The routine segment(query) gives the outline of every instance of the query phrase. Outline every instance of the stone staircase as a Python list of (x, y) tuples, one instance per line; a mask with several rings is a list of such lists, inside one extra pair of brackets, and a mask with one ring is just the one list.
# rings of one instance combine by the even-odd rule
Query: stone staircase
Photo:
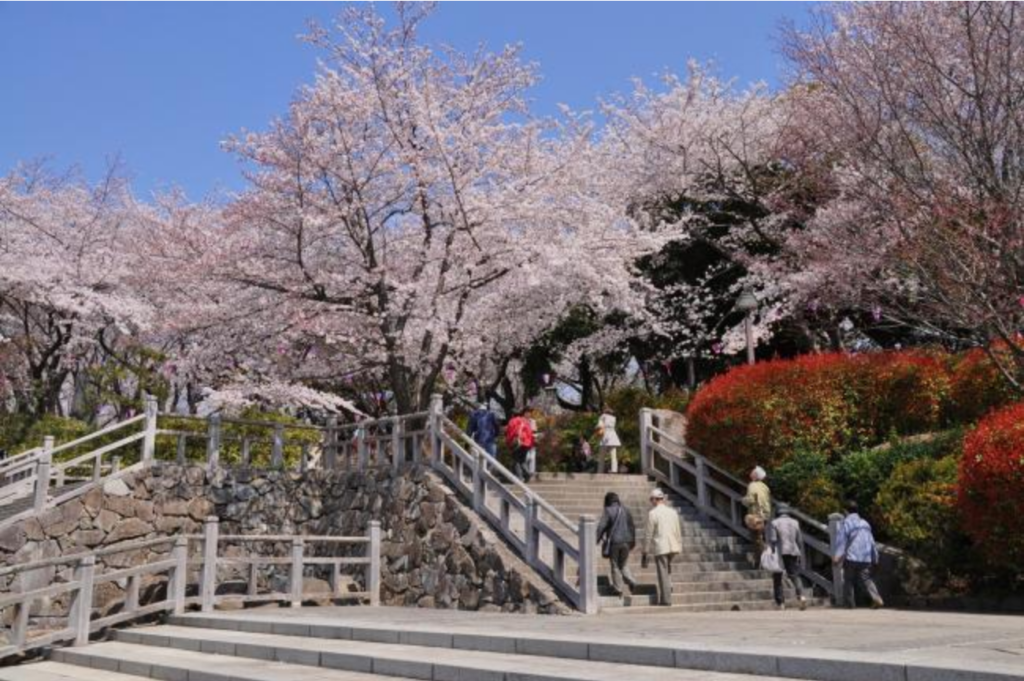
[[(679, 511), (682, 523), (683, 551), (673, 563), (673, 609), (694, 611), (767, 609), (774, 607), (771, 576), (754, 567), (753, 549), (749, 543), (715, 522), (702, 517), (694, 507), (682, 498), (666, 490), (670, 504)], [(644, 527), (650, 506), (648, 496), (654, 485), (645, 475), (577, 474), (542, 474), (529, 484), (539, 495), (574, 522), (584, 513), (600, 518), (605, 493), (610, 491), (618, 494), (622, 503), (632, 513), (637, 531), (637, 548), (630, 556), (629, 567), (641, 586), (625, 599), (614, 594), (611, 588), (609, 562), (601, 558), (598, 567), (598, 581), (603, 612), (622, 608), (654, 607), (656, 575), (653, 562), (646, 568), (641, 568), (641, 555), (644, 538)]]
[(174, 617), (169, 624), (114, 631), (113, 640), (80, 647), (54, 650), (47, 661), (0, 670), (0, 681), (136, 681), (147, 678), (190, 681), (292, 681), (300, 678), (321, 681), (369, 681), (376, 678), (491, 681), (605, 681), (628, 678), (649, 678), (661, 681), (746, 681), (778, 679), (774, 674), (751, 675), (748, 662), (742, 675), (709, 671), (708, 660), (677, 658), (674, 650), (658, 645), (595, 645), (584, 640), (555, 640), (521, 635), (469, 634), (439, 627), (427, 632), (389, 623), (385, 608), (382, 620), (366, 627), (324, 618), (316, 620), (293, 616), (285, 610), (256, 617), (192, 616)]

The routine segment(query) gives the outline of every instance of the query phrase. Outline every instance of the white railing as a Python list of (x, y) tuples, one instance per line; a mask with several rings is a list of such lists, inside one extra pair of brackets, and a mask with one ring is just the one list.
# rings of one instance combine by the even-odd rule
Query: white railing
[[(664, 430), (657, 410), (642, 409), (640, 416), (641, 457), (643, 471), (687, 500), (706, 516), (719, 522), (741, 537), (749, 539), (753, 536), (744, 523), (746, 509), (742, 501), (746, 491), (746, 484), (686, 445), (678, 438)], [(842, 602), (842, 570), (833, 565), (832, 558), (837, 530), (842, 517), (837, 514), (830, 517), (827, 525), (795, 509), (790, 509), (790, 515), (800, 522), (803, 539), (803, 558), (801, 572), (804, 577), (831, 596), (835, 602)]]
[[(380, 601), (380, 522), (371, 520), (366, 536), (248, 535), (220, 535), (217, 518), (208, 518), (202, 535), (178, 535), (125, 543), (95, 551), (35, 561), (0, 569), (0, 577), (16, 575), (29, 576), (32, 572), (63, 566), (73, 567), (71, 579), (42, 587), (0, 595), (0, 612), (14, 611), (3, 620), (10, 622), (6, 645), (0, 645), (0, 659), (63, 642), (81, 645), (88, 643), (90, 635), (112, 626), (164, 612), (182, 614), (190, 606), (199, 606), (202, 611), (212, 611), (217, 604), (227, 600), (250, 602), (280, 601), (297, 608), (306, 600), (356, 600), (376, 607)], [(280, 566), (289, 572), (287, 592), (259, 591), (259, 569)], [(143, 551), (159, 553), (141, 565), (120, 569), (102, 570), (102, 559), (109, 555)], [(307, 566), (330, 567), (331, 592), (303, 592), (303, 577)], [(238, 565), (245, 565), (245, 594), (229, 592), (218, 593), (218, 570), (223, 573)], [(116, 581), (124, 587), (124, 600), (121, 608), (111, 614), (109, 604), (95, 604), (96, 587)], [(57, 599), (69, 596), (69, 606), (62, 615), (32, 618), (33, 605), (44, 599)], [(306, 547), (317, 544), (338, 547), (351, 545), (367, 547), (361, 556), (341, 555), (307, 556)], [(358, 566), (365, 570), (362, 591), (345, 591), (341, 579), (343, 566)], [(247, 555), (223, 555), (221, 545), (253, 547)], [(268, 555), (258, 550), (283, 545), (289, 547), (288, 555)], [(162, 598), (142, 599), (143, 589)]]

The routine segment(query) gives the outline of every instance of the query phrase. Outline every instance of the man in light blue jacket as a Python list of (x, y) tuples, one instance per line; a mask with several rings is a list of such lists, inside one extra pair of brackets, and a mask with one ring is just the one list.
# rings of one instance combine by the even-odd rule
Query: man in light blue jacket
[(838, 529), (835, 553), (833, 560), (834, 564), (843, 566), (843, 586), (845, 606), (849, 608), (856, 608), (856, 586), (858, 582), (871, 598), (873, 608), (881, 608), (884, 603), (871, 576), (872, 567), (878, 563), (879, 555), (870, 524), (858, 515), (858, 504), (851, 500), (847, 505), (847, 514)]

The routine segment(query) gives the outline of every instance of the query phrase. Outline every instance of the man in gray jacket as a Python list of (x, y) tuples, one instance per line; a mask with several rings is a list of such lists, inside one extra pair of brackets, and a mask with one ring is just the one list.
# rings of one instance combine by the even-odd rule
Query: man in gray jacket
[(783, 586), (783, 576), (785, 575), (793, 585), (801, 610), (806, 609), (806, 599), (803, 592), (799, 571), (802, 563), (803, 547), (803, 539), (799, 522), (790, 516), (790, 509), (786, 504), (780, 503), (776, 505), (778, 516), (767, 527), (768, 542), (779, 558), (784, 571), (773, 573), (774, 598), (778, 609), (785, 609), (785, 602)]

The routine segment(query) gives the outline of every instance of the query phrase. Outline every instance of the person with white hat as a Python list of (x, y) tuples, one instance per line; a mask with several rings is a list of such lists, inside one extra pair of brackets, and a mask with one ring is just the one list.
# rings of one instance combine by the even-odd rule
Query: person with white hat
[(758, 560), (765, 547), (764, 536), (765, 526), (772, 516), (772, 506), (770, 490), (765, 482), (766, 472), (761, 466), (757, 466), (750, 472), (748, 488), (742, 502), (747, 508), (747, 513), (744, 519), (745, 526), (751, 531), (755, 546), (755, 561)]
[(664, 492), (659, 488), (655, 488), (650, 495), (652, 508), (649, 512), (645, 530), (645, 542), (642, 557), (642, 567), (647, 567), (649, 556), (654, 555), (657, 576), (658, 604), (667, 606), (672, 604), (671, 564), (673, 559), (682, 549), (682, 535), (679, 514), (675, 509), (666, 505)]

